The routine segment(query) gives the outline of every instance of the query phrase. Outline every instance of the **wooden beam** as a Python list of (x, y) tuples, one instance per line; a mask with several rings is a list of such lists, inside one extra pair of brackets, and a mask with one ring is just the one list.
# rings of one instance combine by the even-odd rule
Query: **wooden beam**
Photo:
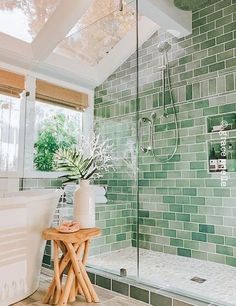
[(62, 0), (60, 4), (33, 41), (32, 44), (32, 48), (34, 59), (40, 62), (41, 61), (45, 60), (56, 47), (66, 36), (76, 23), (81, 17), (85, 12), (91, 4), (92, 0)]

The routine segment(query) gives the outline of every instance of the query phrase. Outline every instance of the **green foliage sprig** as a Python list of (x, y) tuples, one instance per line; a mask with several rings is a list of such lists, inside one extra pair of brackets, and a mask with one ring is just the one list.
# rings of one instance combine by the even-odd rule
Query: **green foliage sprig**
[(110, 145), (108, 140), (104, 141), (100, 141), (100, 136), (94, 135), (90, 141), (82, 137), (80, 142), (76, 148), (61, 148), (56, 152), (55, 157), (56, 166), (58, 170), (68, 173), (60, 177), (65, 179), (64, 183), (71, 182), (77, 182), (81, 179), (99, 178), (103, 176), (103, 173), (109, 171), (110, 169), (114, 169), (112, 161), (112, 145)]

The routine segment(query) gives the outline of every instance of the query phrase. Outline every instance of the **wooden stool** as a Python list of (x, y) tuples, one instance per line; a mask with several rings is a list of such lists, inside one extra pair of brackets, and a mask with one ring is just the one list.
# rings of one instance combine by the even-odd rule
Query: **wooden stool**
[[(101, 234), (101, 230), (98, 228), (85, 229), (72, 233), (60, 233), (54, 228), (50, 228), (43, 231), (43, 238), (46, 240), (53, 240), (54, 246), (54, 276), (43, 302), (47, 304), (57, 304), (60, 306), (66, 306), (68, 301), (71, 302), (75, 302), (77, 294), (83, 295), (88, 303), (95, 302), (100, 302), (87, 274), (85, 267), (88, 256), (88, 254), (90, 239)], [(63, 273), (67, 268), (67, 277), (64, 286), (62, 280)], [(60, 248), (62, 252), (61, 258), (59, 258), (59, 252)]]

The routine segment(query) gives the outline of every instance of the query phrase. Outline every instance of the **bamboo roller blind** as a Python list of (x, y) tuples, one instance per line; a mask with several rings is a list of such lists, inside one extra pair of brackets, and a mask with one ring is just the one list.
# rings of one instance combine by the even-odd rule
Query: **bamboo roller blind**
[(20, 93), (25, 89), (25, 77), (22, 75), (17, 74), (15, 73), (0, 69), (0, 93), (3, 94), (12, 96), (16, 97), (20, 97)]
[(88, 95), (84, 93), (79, 92), (66, 88), (55, 85), (39, 79), (37, 79), (36, 82), (36, 98), (43, 101), (48, 102), (54, 103), (65, 106), (74, 108), (80, 110), (84, 111), (83, 110), (88, 107)]

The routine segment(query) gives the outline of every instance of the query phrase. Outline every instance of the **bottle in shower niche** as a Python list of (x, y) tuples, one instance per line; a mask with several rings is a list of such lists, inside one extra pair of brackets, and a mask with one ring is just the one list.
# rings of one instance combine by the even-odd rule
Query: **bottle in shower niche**
[(220, 153), (218, 161), (218, 170), (221, 171), (226, 171), (226, 164), (227, 166), (226, 161), (226, 157), (227, 153), (226, 146), (226, 142), (222, 141), (224, 142), (221, 142)]
[(226, 171), (227, 167), (226, 166), (226, 155), (221, 155), (219, 159), (218, 160), (218, 170), (221, 171)]
[(212, 147), (210, 152), (209, 159), (209, 170), (210, 172), (214, 172), (218, 171), (218, 159), (216, 155), (216, 153), (214, 147)]

